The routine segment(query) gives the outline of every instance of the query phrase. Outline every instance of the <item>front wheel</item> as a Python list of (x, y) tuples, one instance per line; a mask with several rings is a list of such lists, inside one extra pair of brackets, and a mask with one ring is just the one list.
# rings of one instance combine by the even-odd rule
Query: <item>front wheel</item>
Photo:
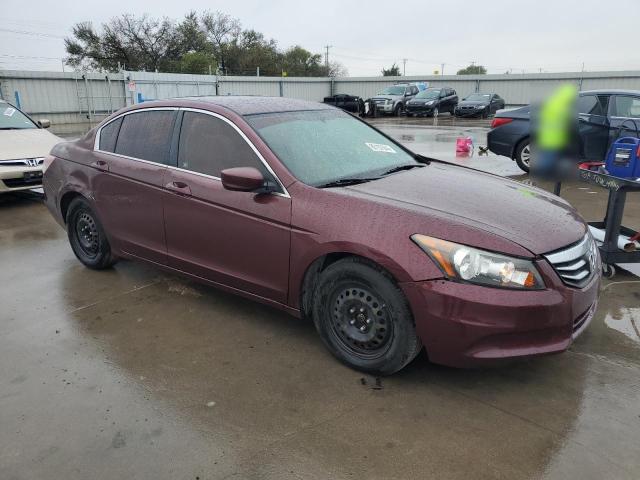
[(97, 217), (86, 200), (78, 197), (73, 200), (69, 206), (66, 217), (67, 231), (70, 244), (74, 253), (81, 263), (89, 268), (98, 270), (107, 268), (113, 265), (116, 261), (103, 229)]
[(398, 104), (395, 108), (393, 114), (394, 116), (399, 117), (402, 113), (403, 109), (403, 105), (402, 104)]
[(526, 140), (521, 141), (516, 148), (515, 155), (515, 160), (517, 164), (524, 172), (528, 173), (530, 172), (531, 152), (531, 147), (529, 139), (524, 139)]
[(314, 296), (312, 314), (315, 325), (323, 341), (334, 356), (347, 365), (358, 370), (377, 375), (387, 375), (397, 372), (414, 359), (421, 349), (421, 343), (417, 336), (411, 312), (403, 293), (388, 274), (376, 266), (356, 257), (341, 260), (332, 264), (321, 273), (318, 287)]
[(438, 107), (435, 107), (433, 110), (432, 116), (435, 118), (437, 118), (439, 114), (439, 110)]

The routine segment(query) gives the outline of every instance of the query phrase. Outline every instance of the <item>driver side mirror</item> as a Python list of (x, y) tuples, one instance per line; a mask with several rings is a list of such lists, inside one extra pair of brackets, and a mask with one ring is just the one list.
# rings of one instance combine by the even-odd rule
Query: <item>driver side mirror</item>
[(410, 96), (412, 95), (410, 91), (406, 91), (404, 95), (405, 97)]
[(46, 119), (39, 119), (37, 122), (40, 127), (46, 129), (50, 127), (51, 125), (51, 124), (50, 120)]
[(221, 179), (223, 187), (228, 190), (250, 192), (261, 190), (267, 186), (267, 183), (262, 173), (257, 169), (253, 167), (236, 167), (234, 168), (229, 168), (221, 171)]

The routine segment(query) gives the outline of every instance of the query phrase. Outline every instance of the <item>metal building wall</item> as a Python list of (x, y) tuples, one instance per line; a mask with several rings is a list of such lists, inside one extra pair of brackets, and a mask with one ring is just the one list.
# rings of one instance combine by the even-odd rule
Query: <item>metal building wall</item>
[[(112, 112), (139, 101), (138, 94), (145, 100), (198, 96), (225, 95), (247, 95), (280, 96), (319, 101), (333, 93), (347, 93), (370, 98), (387, 86), (399, 82), (426, 82), (432, 87), (448, 86), (455, 89), (461, 98), (475, 91), (499, 93), (510, 106), (523, 105), (542, 98), (562, 83), (572, 82), (582, 89), (623, 89), (640, 90), (640, 71), (620, 72), (595, 72), (456, 76), (367, 77), (327, 78), (260, 77), (226, 77), (222, 76), (136, 72), (105, 73), (8, 71), (0, 70), (0, 96), (13, 103), (15, 91), (19, 92), (23, 110), (37, 118), (49, 118), (58, 132), (67, 127), (79, 131), (95, 125)], [(135, 82), (135, 90), (130, 92), (128, 85), (130, 81)]]

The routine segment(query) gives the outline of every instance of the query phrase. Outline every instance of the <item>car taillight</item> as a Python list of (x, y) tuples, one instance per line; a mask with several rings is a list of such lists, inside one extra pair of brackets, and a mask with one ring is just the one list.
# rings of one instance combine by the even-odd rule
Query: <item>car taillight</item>
[(43, 173), (44, 173), (55, 159), (55, 157), (51, 155), (47, 155), (44, 159), (43, 164), (43, 169), (42, 167)]
[(491, 124), (491, 128), (495, 128), (509, 123), (513, 121), (513, 119), (512, 118), (500, 117), (494, 117), (494, 118)]

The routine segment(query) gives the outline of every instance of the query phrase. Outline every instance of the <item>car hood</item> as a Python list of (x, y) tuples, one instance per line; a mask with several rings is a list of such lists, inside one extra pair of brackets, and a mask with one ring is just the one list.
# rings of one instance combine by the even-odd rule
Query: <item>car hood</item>
[(373, 97), (373, 99), (385, 99), (396, 100), (402, 97), (401, 95), (388, 95), (378, 94)]
[(497, 176), (462, 167), (433, 161), (429, 166), (394, 174), (379, 180), (344, 188), (351, 194), (368, 198), (368, 200), (425, 213), (434, 213), (452, 223), (463, 224), (504, 238), (519, 245), (535, 255), (539, 255), (562, 248), (580, 240), (586, 234), (586, 224), (573, 207), (561, 198), (539, 189)]
[(63, 140), (44, 129), (21, 129), (17, 130), (0, 130), (0, 160), (9, 160), (40, 157), (44, 157), (51, 151), (52, 147)]
[(438, 100), (437, 99), (415, 98), (411, 100), (407, 103), (418, 104), (422, 104), (430, 102), (434, 102)]

